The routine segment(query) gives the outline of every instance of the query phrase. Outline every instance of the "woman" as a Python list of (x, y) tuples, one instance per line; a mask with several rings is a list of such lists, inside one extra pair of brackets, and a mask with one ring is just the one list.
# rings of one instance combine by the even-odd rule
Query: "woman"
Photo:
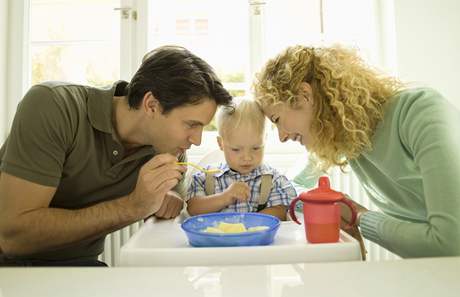
[[(273, 59), (269, 60), (257, 77), (255, 84), (256, 99), (262, 107), (266, 116), (278, 127), (280, 141), (292, 140), (300, 142), (315, 159), (320, 169), (326, 170), (334, 166), (344, 167), (349, 165), (359, 179), (370, 198), (380, 211), (370, 211), (357, 204), (359, 215), (358, 225), (366, 238), (403, 257), (458, 256), (460, 252), (460, 136), (458, 132), (460, 125), (460, 113), (437, 92), (428, 88), (409, 89), (396, 79), (383, 76), (365, 64), (354, 51), (339, 47), (314, 48), (293, 45)], [(302, 172), (303, 180), (308, 181), (310, 172)]]

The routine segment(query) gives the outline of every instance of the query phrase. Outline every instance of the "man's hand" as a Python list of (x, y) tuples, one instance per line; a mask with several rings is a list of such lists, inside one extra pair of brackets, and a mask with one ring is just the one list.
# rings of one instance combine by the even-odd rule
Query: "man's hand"
[(177, 217), (180, 213), (183, 207), (184, 203), (182, 199), (179, 195), (179, 194), (173, 191), (170, 191), (166, 193), (166, 194), (162, 204), (159, 210), (154, 214), (156, 218), (168, 219)]
[(230, 203), (240, 202), (244, 202), (248, 200), (250, 195), (250, 189), (248, 185), (246, 183), (242, 182), (236, 182), (232, 184), (224, 191), (224, 192), (227, 197), (229, 197)]
[(160, 209), (167, 193), (169, 191), (182, 179), (182, 175), (186, 168), (176, 164), (177, 158), (168, 154), (161, 154), (154, 157), (149, 161), (143, 165), (139, 172), (136, 186), (133, 192), (129, 195), (129, 199), (134, 210), (138, 213), (140, 218), (144, 218), (151, 214), (158, 212)]

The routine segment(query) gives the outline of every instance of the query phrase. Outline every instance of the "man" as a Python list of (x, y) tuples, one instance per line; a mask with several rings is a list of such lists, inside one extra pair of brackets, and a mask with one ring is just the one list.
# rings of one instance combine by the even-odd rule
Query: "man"
[(105, 265), (96, 259), (102, 251), (105, 235), (153, 214), (165, 218), (177, 216), (183, 204), (180, 196), (184, 194), (183, 175), (186, 169), (175, 162), (185, 160), (185, 152), (193, 144), (200, 145), (203, 128), (212, 118), (218, 105), (230, 104), (232, 99), (208, 64), (184, 48), (168, 46), (159, 48), (148, 54), (129, 84), (122, 81), (116, 82), (111, 89), (105, 90), (84, 86), (53, 82), (45, 83), (32, 87), (19, 104), (10, 134), (0, 151), (0, 265), (47, 266), (59, 265), (86, 266)]

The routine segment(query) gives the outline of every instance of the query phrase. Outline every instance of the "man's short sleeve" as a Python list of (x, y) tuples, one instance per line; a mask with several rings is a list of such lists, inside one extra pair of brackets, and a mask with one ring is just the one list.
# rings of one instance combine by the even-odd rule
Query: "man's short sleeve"
[(59, 184), (67, 150), (71, 147), (71, 143), (73, 138), (70, 119), (64, 103), (58, 101), (52, 89), (44, 86), (34, 86), (28, 92), (18, 106), (9, 136), (4, 146), (4, 153), (1, 157), (2, 161), (0, 169), (1, 171), (42, 185), (55, 187)]

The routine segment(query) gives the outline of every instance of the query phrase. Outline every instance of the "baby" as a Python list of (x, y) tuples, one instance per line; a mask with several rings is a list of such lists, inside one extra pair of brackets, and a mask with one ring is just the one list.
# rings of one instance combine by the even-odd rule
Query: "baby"
[(289, 204), (296, 195), (295, 189), (285, 176), (280, 174), (276, 169), (262, 163), (264, 153), (265, 119), (263, 112), (254, 100), (244, 100), (235, 107), (222, 107), (218, 112), (216, 117), (218, 133), (217, 142), (225, 157), (226, 163), (222, 163), (217, 167), (222, 171), (218, 173), (206, 174), (200, 172), (193, 175), (188, 193), (187, 210), (190, 215), (194, 215), (212, 212), (259, 212), (276, 216), (282, 220), (286, 220), (286, 215)]

